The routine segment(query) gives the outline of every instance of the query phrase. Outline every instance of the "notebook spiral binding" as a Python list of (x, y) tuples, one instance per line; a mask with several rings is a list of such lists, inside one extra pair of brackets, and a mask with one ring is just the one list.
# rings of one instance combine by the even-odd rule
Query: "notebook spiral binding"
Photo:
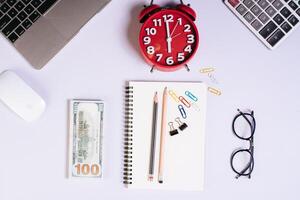
[(127, 185), (132, 183), (132, 161), (133, 137), (132, 133), (133, 131), (133, 87), (129, 86), (128, 85), (125, 89), (125, 128), (124, 147), (124, 159), (123, 178), (123, 183)]

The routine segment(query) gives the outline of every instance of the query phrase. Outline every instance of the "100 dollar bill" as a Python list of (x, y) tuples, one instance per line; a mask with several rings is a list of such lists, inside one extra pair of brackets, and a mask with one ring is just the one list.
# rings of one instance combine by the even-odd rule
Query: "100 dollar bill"
[(69, 170), (69, 178), (78, 177), (89, 177), (102, 178), (102, 154), (103, 116), (104, 104), (102, 101), (94, 100), (71, 100), (69, 103)]

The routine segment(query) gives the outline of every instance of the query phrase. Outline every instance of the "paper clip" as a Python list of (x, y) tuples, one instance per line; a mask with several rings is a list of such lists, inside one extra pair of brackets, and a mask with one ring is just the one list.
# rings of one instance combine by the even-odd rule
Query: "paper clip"
[(185, 95), (191, 99), (192, 100), (196, 102), (197, 100), (198, 102), (198, 98), (189, 91), (187, 91), (186, 90)]
[(186, 119), (187, 117), (186, 113), (183, 106), (182, 105), (178, 105), (178, 108), (183, 119)]
[(190, 102), (186, 100), (183, 96), (180, 96), (179, 99), (183, 104), (184, 105), (188, 108), (192, 107), (191, 106)]
[(216, 84), (218, 84), (218, 82), (214, 75), (210, 73), (207, 74), (211, 81), (212, 82)]
[(219, 96), (221, 95), (221, 91), (215, 88), (209, 87), (208, 86), (208, 91), (211, 93), (216, 95)]
[(215, 69), (212, 67), (205, 67), (207, 68), (202, 68), (200, 69), (200, 73), (209, 73), (214, 71)]
[(180, 102), (178, 97), (174, 91), (173, 90), (169, 90), (168, 92), (169, 94), (172, 98), (172, 99), (178, 103)]
[(200, 107), (195, 103), (193, 103), (191, 104), (192, 108), (194, 108), (195, 111), (200, 111)]

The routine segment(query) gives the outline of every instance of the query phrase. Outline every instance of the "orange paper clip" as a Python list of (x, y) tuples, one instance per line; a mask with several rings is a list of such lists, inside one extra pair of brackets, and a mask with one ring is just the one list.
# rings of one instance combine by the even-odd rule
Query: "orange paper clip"
[(201, 68), (200, 71), (200, 73), (209, 73), (214, 71), (215, 69), (212, 67), (204, 67), (206, 68)]
[(215, 88), (209, 87), (208, 86), (208, 91), (213, 94), (219, 96), (221, 95), (221, 91)]
[(190, 102), (187, 100), (182, 96), (180, 96), (179, 99), (187, 108), (190, 108), (191, 106)]

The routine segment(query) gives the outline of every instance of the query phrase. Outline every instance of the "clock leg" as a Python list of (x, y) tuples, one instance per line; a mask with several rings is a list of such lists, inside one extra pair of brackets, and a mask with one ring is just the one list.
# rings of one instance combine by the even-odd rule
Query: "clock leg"
[(153, 73), (155, 66), (156, 65), (152, 65), (150, 72)]
[(189, 66), (186, 64), (184, 65), (187, 71), (189, 72), (190, 70)]

